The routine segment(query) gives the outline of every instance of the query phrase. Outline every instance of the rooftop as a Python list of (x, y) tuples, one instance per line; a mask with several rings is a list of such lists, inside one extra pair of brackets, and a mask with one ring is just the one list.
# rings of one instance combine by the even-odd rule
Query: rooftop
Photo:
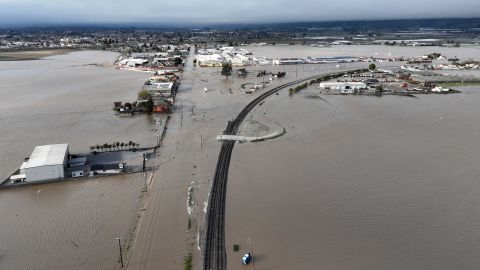
[(25, 168), (29, 168), (45, 166), (54, 165), (59, 165), (63, 164), (65, 156), (68, 151), (68, 144), (55, 144), (53, 145), (49, 145), (37, 146), (32, 153), (27, 163), (26, 164)]
[(150, 90), (171, 90), (173, 86), (173, 83), (169, 83), (157, 82), (159, 83), (154, 83), (145, 87), (145, 89)]

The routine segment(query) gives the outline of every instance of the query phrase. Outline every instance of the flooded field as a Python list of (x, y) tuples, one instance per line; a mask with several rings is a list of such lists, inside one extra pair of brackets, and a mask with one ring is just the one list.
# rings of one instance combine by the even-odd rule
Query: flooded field
[[(227, 252), (229, 269), (245, 269), (241, 264), (241, 256), (250, 249), (247, 240), (252, 239), (256, 269), (480, 269), (480, 238), (476, 232), (480, 224), (480, 190), (478, 158), (480, 151), (478, 140), (480, 133), (480, 88), (460, 88), (465, 93), (445, 96), (390, 97), (319, 96), (314, 88), (289, 97), (287, 91), (272, 97), (252, 114), (252, 119), (262, 123), (277, 122), (287, 129), (287, 134), (275, 140), (257, 143), (237, 144), (232, 155), (227, 198), (226, 225)], [(240, 252), (233, 252), (233, 244), (240, 244)]]
[[(443, 96), (387, 97), (320, 96), (315, 88), (311, 87), (292, 96), (286, 90), (270, 98), (249, 116), (243, 129), (246, 135), (264, 134), (285, 128), (287, 134), (266, 142), (237, 144), (232, 157), (227, 199), (226, 235), (229, 269), (240, 269), (241, 252), (248, 250), (247, 239), (252, 238), (258, 269), (316, 269), (320, 266), (329, 269), (473, 269), (480, 268), (480, 239), (475, 232), (480, 223), (478, 210), (480, 187), (477, 183), (480, 125), (478, 103), (480, 99), (479, 88), (464, 88), (463, 94)], [(197, 247), (220, 144), (216, 139), (226, 125), (251, 99), (263, 93), (262, 89), (250, 95), (244, 94), (247, 87), (264, 81), (255, 74), (261, 70), (287, 72), (286, 78), (272, 82), (266, 89), (295, 79), (342, 69), (365, 68), (368, 63), (288, 66), (247, 67), (251, 74), (244, 80), (233, 76), (227, 80), (221, 76), (219, 68), (191, 68), (191, 58), (184, 74), (164, 146), (160, 150), (159, 169), (154, 177), (129, 265), (130, 269), (180, 269), (186, 253), (194, 253), (194, 267), (199, 268), (201, 260)], [(145, 115), (123, 120), (115, 117), (111, 110), (114, 101), (131, 101), (149, 74), (116, 70), (112, 65), (115, 53), (83, 51), (36, 61), (0, 62), (0, 121), (3, 129), (0, 138), (0, 175), (2, 179), (15, 170), (36, 145), (68, 142), (72, 152), (87, 152), (90, 145), (113, 141), (133, 140), (143, 145), (153, 144), (159, 131), (156, 120)], [(0, 269), (116, 269), (118, 254), (115, 237), (126, 237), (135, 221), (145, 176), (131, 175), (85, 181), (35, 186), (0, 192)], [(304, 46), (248, 47), (256, 56), (281, 57), (314, 56), (361, 56), (378, 51), (395, 56), (416, 56), (445, 48), (399, 48), (377, 46), (318, 48)], [(478, 48), (448, 52), (447, 56), (475, 57)], [(187, 204), (190, 187), (194, 189), (192, 213)], [(240, 252), (233, 252), (233, 244), (240, 244)], [(383, 68), (393, 63), (377, 63)]]
[(0, 96), (0, 123), (2, 127), (2, 135), (0, 141), (0, 176), (2, 180), (18, 168), (24, 158), (29, 156), (35, 145), (62, 143), (69, 143), (71, 153), (88, 151), (90, 145), (101, 144), (106, 142), (134, 140), (143, 146), (155, 141), (155, 131), (152, 117), (141, 116), (129, 119), (120, 119), (114, 116), (112, 109), (114, 101), (134, 101), (137, 93), (149, 74), (117, 70), (112, 66), (116, 53), (85, 51), (46, 58), (36, 61), (0, 62)]
[[(114, 101), (132, 101), (148, 74), (116, 70), (112, 65), (117, 54), (107, 52), (84, 51), (49, 57), (37, 61), (0, 62), (0, 122), (2, 129), (0, 140), (0, 176), (2, 180), (18, 168), (24, 158), (29, 156), (35, 145), (69, 142), (71, 152), (87, 152), (90, 145), (114, 141), (135, 141), (143, 145), (155, 145), (157, 130), (152, 117), (140, 116), (129, 119), (116, 118), (111, 109)], [(115, 237), (126, 238), (137, 214), (141, 192), (146, 178), (139, 174), (74, 182), (41, 185), (0, 191), (0, 269), (116, 269), (118, 265), (118, 248)]]
[(245, 49), (252, 52), (254, 56), (259, 57), (277, 58), (286, 57), (333, 57), (337, 56), (368, 57), (390, 58), (391, 57), (414, 57), (435, 52), (441, 53), (447, 57), (454, 57), (472, 59), (480, 59), (480, 47), (474, 46), (463, 48), (426, 47), (404, 47), (394, 46), (372, 45), (356, 45), (334, 46), (325, 48), (296, 45), (289, 46), (244, 46)]
[(1, 231), (0, 236), (0, 269), (118, 269), (119, 252), (116, 237), (126, 238), (132, 223), (137, 213), (138, 201), (145, 178), (142, 174), (132, 175), (76, 182), (49, 184), (1, 191), (0, 200)]

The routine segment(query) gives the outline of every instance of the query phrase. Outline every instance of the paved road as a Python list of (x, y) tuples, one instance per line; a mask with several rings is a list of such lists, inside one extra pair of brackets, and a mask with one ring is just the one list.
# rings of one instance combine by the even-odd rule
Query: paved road
[[(187, 253), (185, 243), (187, 218), (185, 208), (187, 190), (193, 173), (185, 167), (195, 163), (196, 156), (183, 154), (184, 152), (191, 153), (190, 149), (197, 146), (192, 140), (185, 140), (189, 131), (185, 125), (182, 127), (183, 114), (181, 109), (172, 113), (167, 135), (164, 140), (163, 145), (159, 150), (161, 155), (157, 160), (159, 168), (156, 172), (152, 181), (147, 201), (132, 250), (131, 257), (128, 261), (128, 269), (144, 270), (149, 269), (181, 269), (184, 257)], [(177, 106), (181, 107), (184, 101), (185, 92), (189, 92), (192, 87), (192, 66), (193, 54), (191, 54), (187, 62), (177, 97)]]

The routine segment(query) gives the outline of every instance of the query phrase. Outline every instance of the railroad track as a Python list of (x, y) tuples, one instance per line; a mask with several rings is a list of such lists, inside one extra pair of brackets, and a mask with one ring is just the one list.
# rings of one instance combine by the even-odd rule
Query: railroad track
[[(231, 156), (235, 142), (233, 141), (223, 141), (217, 163), (212, 188), (210, 194), (205, 223), (205, 230), (203, 252), (203, 270), (225, 270), (227, 265), (225, 243), (225, 207), (228, 173)], [(233, 121), (229, 121), (223, 134), (228, 135), (236, 135), (243, 121), (246, 117), (257, 105), (268, 97), (285, 88), (307, 81), (318, 78), (323, 75), (315, 75), (287, 83), (276, 87), (260, 95), (248, 104), (238, 115)], [(332, 74), (335, 75), (343, 74), (347, 72), (352, 73), (366, 70), (353, 70)]]

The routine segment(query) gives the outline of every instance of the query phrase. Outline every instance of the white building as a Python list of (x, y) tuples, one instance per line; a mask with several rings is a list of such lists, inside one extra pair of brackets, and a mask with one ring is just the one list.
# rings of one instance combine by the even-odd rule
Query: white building
[(120, 65), (131, 67), (140, 66), (145, 64), (149, 62), (147, 61), (149, 60), (143, 59), (127, 58), (129, 59), (124, 59), (119, 62)]
[(99, 175), (118, 174), (125, 171), (125, 163), (118, 163), (114, 164), (100, 164), (92, 165), (90, 171), (90, 176)]
[(299, 58), (281, 58), (279, 59), (274, 59), (273, 61), (273, 65), (289, 65), (304, 64), (306, 63), (305, 59)]
[(152, 98), (167, 98), (172, 96), (173, 85), (174, 84), (169, 82), (167, 83), (161, 82), (157, 82), (150, 85), (146, 85), (143, 89), (148, 91)]
[(207, 55), (209, 54), (198, 54), (195, 56), (197, 61), (197, 65), (203, 67), (221, 67), (224, 61), (225, 62), (226, 61), (224, 56), (223, 56), (219, 54), (213, 54)]
[(450, 90), (449, 88), (437, 87), (434, 88), (430, 90), (433, 92), (437, 92), (438, 93), (445, 92), (449, 92)]
[(36, 146), (29, 159), (21, 167), (20, 173), (25, 175), (26, 182), (31, 182), (54, 179), (61, 179), (65, 177), (65, 172), (66, 162), (68, 158), (69, 152), (68, 144), (57, 144), (51, 145)]
[(365, 83), (361, 82), (323, 82), (325, 83), (320, 83), (319, 88), (323, 90), (331, 90), (339, 92), (343, 94), (355, 93), (354, 92), (355, 90), (359, 90), (364, 89), (368, 86)]

